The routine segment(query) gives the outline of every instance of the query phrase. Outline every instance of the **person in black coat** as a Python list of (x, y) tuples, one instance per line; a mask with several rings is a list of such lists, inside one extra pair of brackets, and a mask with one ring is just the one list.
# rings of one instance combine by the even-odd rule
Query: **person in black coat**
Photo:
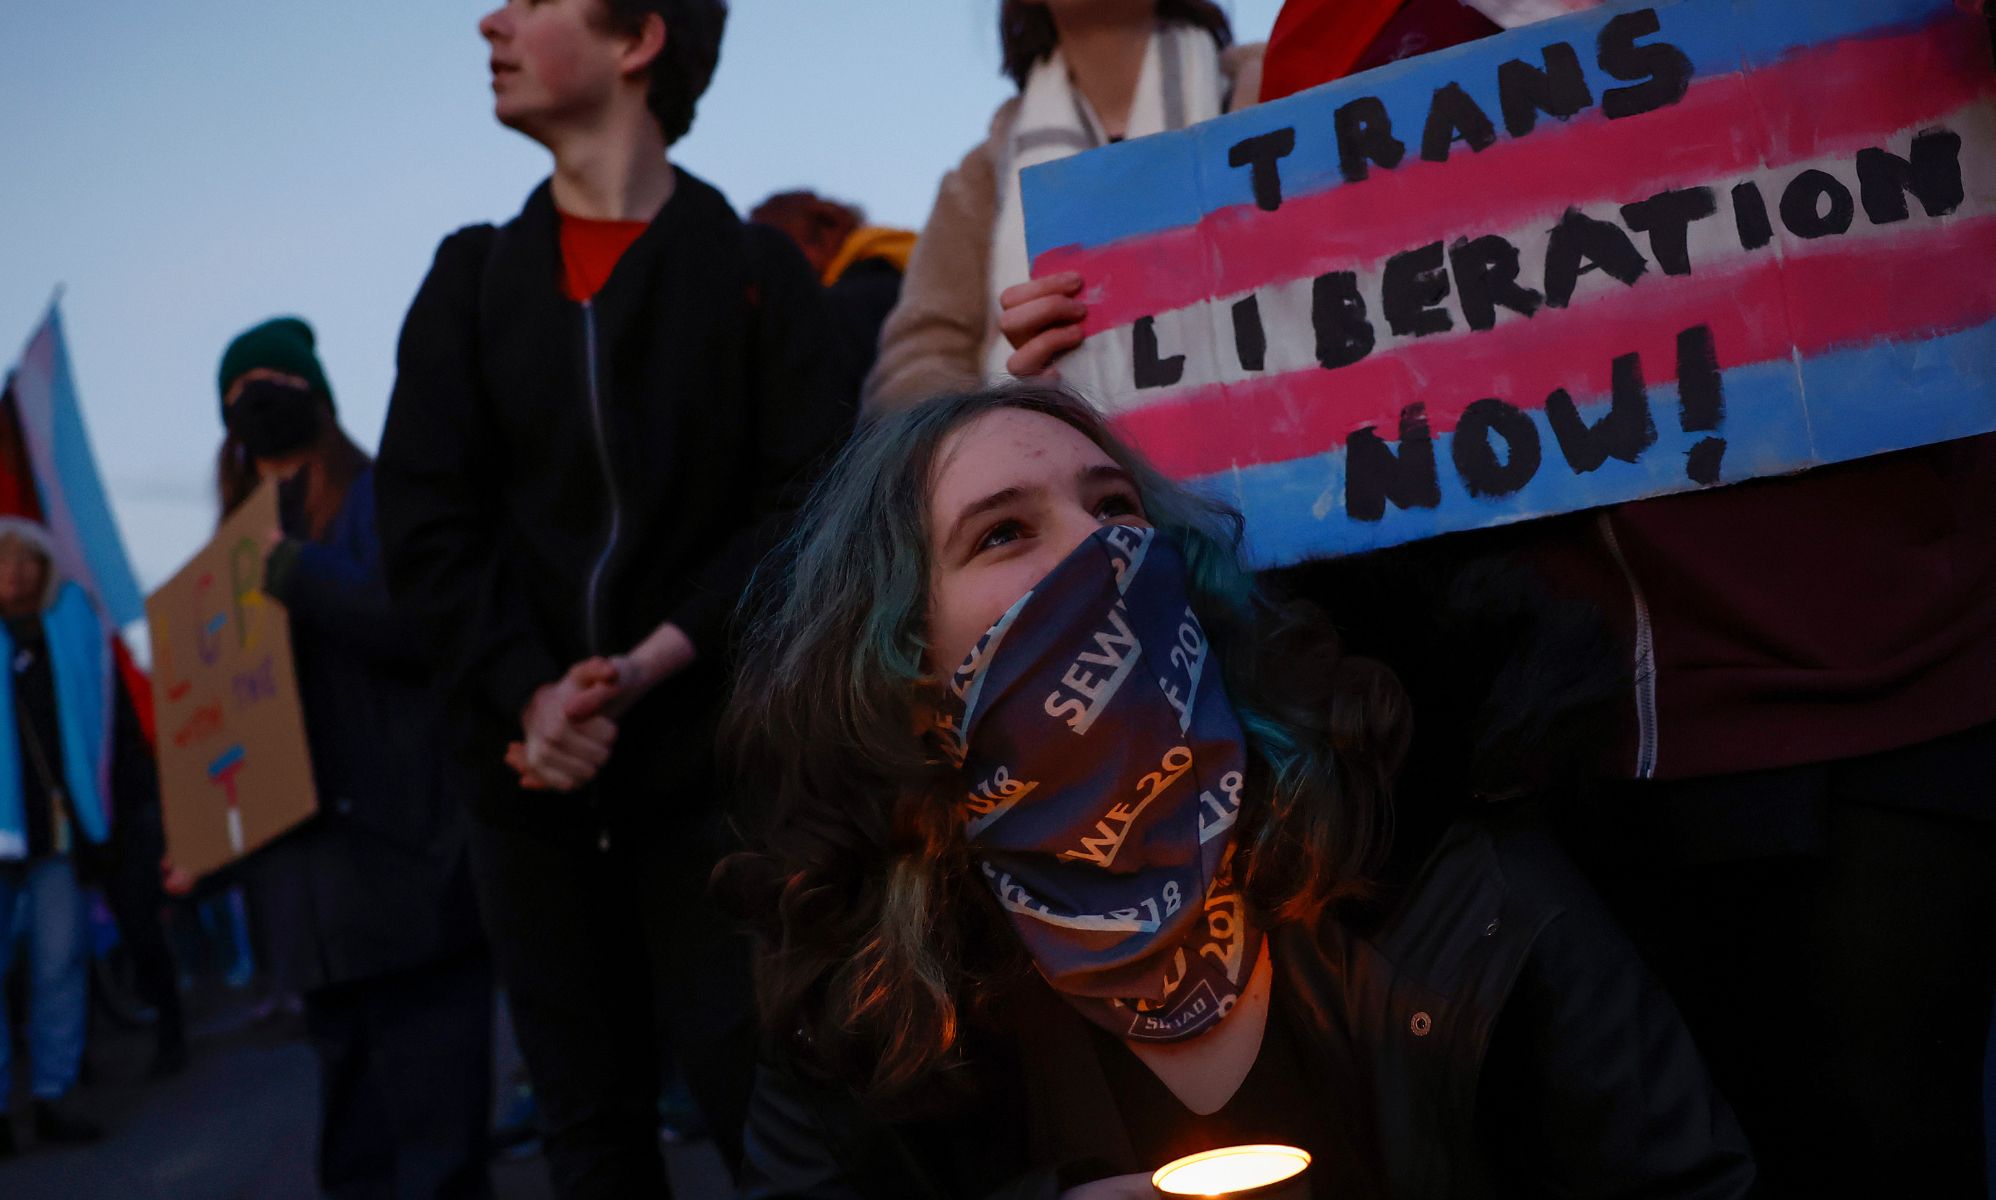
[(877, 358), (882, 325), (897, 303), (916, 236), (913, 231), (867, 224), (862, 210), (804, 189), (773, 194), (750, 211), (750, 221), (779, 230), (797, 244), (826, 290), (826, 305), (840, 350), (845, 354), (855, 396)]
[(560, 1195), (654, 1196), (667, 1188), (656, 1134), (662, 1032), (727, 1159), (736, 1159), (755, 1052), (744, 945), (706, 905), (705, 879), (722, 841), (711, 736), (728, 676), (726, 623), (751, 572), (821, 456), (851, 421), (825, 341), (818, 288), (797, 250), (774, 231), (743, 225), (717, 190), (666, 159), (666, 148), (686, 130), (718, 57), (725, 6), (716, 0), (505, 6), (480, 23), (491, 49), (497, 118), (550, 148), (556, 170), (508, 224), (465, 228), (444, 240), (406, 318), (379, 466), (380, 525), (390, 583), (444, 654), (454, 710), (454, 777), (474, 801), (473, 858), (485, 918), (537, 1099), (550, 1171)]
[(755, 1200), (879, 1196), (1150, 1197), (1149, 1173), (1176, 1157), (1225, 1145), (1282, 1143), (1309, 1151), (1311, 1196), (1743, 1196), (1755, 1179), (1749, 1150), (1672, 1004), (1556, 847), (1513, 805), (1455, 824), (1407, 871), (1381, 855), (1393, 811), (1446, 801), (1401, 790), (1410, 773), (1408, 698), (1383, 664), (1345, 655), (1319, 611), (1264, 600), (1241, 563), (1238, 515), (1165, 479), (1112, 436), (1087, 402), (1042, 383), (939, 398), (872, 425), (847, 449), (764, 580), (729, 726), (750, 779), (752, 847), (727, 863), (726, 886), (763, 938), (758, 979), (769, 1049), (749, 1118), (745, 1185)]
[(491, 1095), (492, 983), (471, 889), (462, 806), (445, 789), (437, 754), (441, 717), (427, 641), (386, 595), (375, 528), (374, 468), (339, 427), (309, 326), (295, 318), (278, 318), (248, 330), (227, 348), (220, 371), (226, 437), (219, 474), (225, 510), (242, 501), (260, 478), (280, 477), (281, 529), (270, 530), (264, 589), (287, 610), (319, 811), (302, 826), (255, 853), (243, 866), (269, 939), (273, 971), (280, 986), (301, 995), (321, 1077), (322, 1123), (317, 1172), (330, 1196), (481, 1197), (491, 1194), (484, 1156)]

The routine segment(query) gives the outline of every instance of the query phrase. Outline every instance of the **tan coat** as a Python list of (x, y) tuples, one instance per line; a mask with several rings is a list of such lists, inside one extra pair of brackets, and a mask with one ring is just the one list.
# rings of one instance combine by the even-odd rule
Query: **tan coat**
[[(993, 228), (999, 201), (998, 169), (1019, 102), (1015, 95), (998, 108), (986, 139), (943, 178), (934, 206), (909, 261), (898, 303), (882, 327), (879, 356), (864, 386), (864, 409), (867, 416), (909, 407), (930, 396), (979, 385), (984, 347), (998, 333), (987, 279)], [(1222, 54), (1222, 69), (1232, 85), (1227, 109), (1233, 112), (1258, 100), (1263, 44), (1231, 47)]]

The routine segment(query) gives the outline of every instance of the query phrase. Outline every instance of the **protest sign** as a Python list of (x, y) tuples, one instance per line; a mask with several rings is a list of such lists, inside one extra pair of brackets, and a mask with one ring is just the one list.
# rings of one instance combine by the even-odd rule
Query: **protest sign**
[(316, 802), (285, 609), (261, 591), (268, 533), (279, 528), (275, 484), (266, 482), (222, 526), (212, 541), (145, 602), (154, 657), (160, 777), (169, 856), (176, 866), (200, 875), (252, 851), (315, 813)]
[(1381, 547), (1436, 534), (1775, 474), (1996, 429), (1996, 80), (1985, 23), (1950, 0), (1678, 0), (1608, 5), (1379, 69), (1191, 128), (1104, 148), (1025, 171), (1022, 185), (1034, 274), (1081, 273), (1088, 340), (1059, 364), (1063, 377), (1106, 408), (1118, 429), (1176, 477), (1203, 481), (1247, 513), (1252, 554), (1268, 564)]

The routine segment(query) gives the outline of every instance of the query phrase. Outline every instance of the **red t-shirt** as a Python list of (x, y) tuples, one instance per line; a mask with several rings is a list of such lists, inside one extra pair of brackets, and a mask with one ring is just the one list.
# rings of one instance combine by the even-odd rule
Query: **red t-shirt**
[(559, 237), (563, 269), (563, 291), (568, 298), (579, 303), (591, 299), (607, 281), (621, 257), (649, 225), (648, 221), (602, 220), (582, 218), (559, 213)]

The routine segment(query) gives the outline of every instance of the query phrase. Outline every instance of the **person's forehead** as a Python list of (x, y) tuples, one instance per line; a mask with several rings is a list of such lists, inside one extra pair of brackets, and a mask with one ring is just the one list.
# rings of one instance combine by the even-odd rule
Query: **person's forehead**
[(940, 509), (949, 500), (973, 500), (1003, 488), (1035, 486), (1072, 478), (1077, 469), (1111, 460), (1095, 443), (1067, 423), (1046, 414), (1006, 407), (981, 414), (952, 433), (941, 446), (933, 490)]
[(231, 382), (225, 394), (225, 401), (233, 401), (249, 383), (265, 380), (284, 383), (299, 387), (309, 387), (309, 381), (302, 376), (275, 367), (257, 366), (245, 370)]

